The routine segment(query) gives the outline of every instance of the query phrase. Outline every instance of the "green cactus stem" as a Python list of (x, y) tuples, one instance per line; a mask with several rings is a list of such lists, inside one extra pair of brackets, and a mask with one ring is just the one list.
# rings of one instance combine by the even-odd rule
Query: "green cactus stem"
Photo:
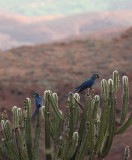
[(103, 140), (105, 133), (106, 129), (107, 125), (106, 127), (107, 112), (108, 99), (107, 94), (107, 82), (104, 78), (101, 83), (102, 88), (102, 92), (103, 106), (101, 117), (101, 121), (100, 126), (99, 135), (96, 146), (97, 148), (96, 149), (96, 153), (99, 153), (100, 151)]
[[(48, 91), (45, 91), (44, 93), (45, 107), (45, 148), (46, 160), (52, 160), (51, 154), (51, 150), (50, 137), (50, 119), (49, 115), (50, 117), (49, 106), (49, 96), (50, 96)], [(53, 99), (52, 100), (53, 102)]]
[(18, 127), (19, 121), (17, 111), (17, 107), (15, 105), (12, 110), (13, 114), (13, 127), (16, 128)]
[(106, 157), (106, 156), (108, 153), (112, 144), (115, 133), (115, 110), (116, 100), (114, 96), (111, 101), (110, 116), (108, 127), (109, 127), (109, 137), (108, 135), (107, 140), (104, 146), (104, 147), (102, 155), (103, 158)]
[(74, 105), (74, 101), (73, 94), (70, 94), (69, 98), (68, 99), (68, 104), (70, 108), (70, 115), (69, 128), (69, 145), (71, 145), (73, 133), (74, 131), (74, 125), (73, 120), (74, 116), (73, 113), (75, 106)]
[[(55, 138), (55, 144), (56, 142), (59, 137), (59, 120), (55, 112), (54, 111), (53, 109), (52, 118), (52, 122), (51, 127), (52, 125), (51, 129), (51, 131), (53, 127), (53, 130)], [(58, 97), (56, 93), (53, 93), (53, 97), (58, 107)]]
[(39, 142), (40, 138), (41, 124), (41, 113), (39, 110), (39, 112), (36, 116), (36, 123), (35, 136), (34, 140), (33, 153), (33, 160), (38, 160), (39, 158)]
[(129, 146), (126, 146), (124, 154), (124, 160), (128, 160), (130, 157), (130, 151)]
[(125, 123), (125, 124), (120, 127), (116, 132), (116, 134), (120, 134), (124, 132), (132, 123), (132, 113), (131, 113), (128, 119)]
[(71, 159), (75, 152), (78, 144), (78, 132), (74, 132), (73, 135), (72, 144), (69, 149), (67, 156), (67, 159)]
[[(75, 129), (78, 123), (78, 120), (79, 120), (79, 110), (81, 109), (79, 108), (79, 104), (77, 103), (77, 101), (79, 102), (80, 101), (80, 97), (79, 94), (77, 93), (74, 94), (74, 99), (77, 99), (75, 100), (75, 107), (73, 111), (74, 118), (73, 118), (73, 124), (74, 124), (75, 128)], [(78, 100), (76, 101), (76, 100)]]
[[(7, 111), (3, 111), (0, 115), (1, 131), (1, 135), (2, 139), (0, 143), (0, 158), (7, 158), (10, 160), (39, 160), (39, 144), (41, 128), (41, 111), (45, 123), (44, 127), (45, 131), (45, 136), (44, 140), (45, 144), (45, 154), (46, 160), (82, 160), (86, 159), (91, 160), (103, 160), (107, 156), (109, 152), (115, 135), (123, 133), (132, 123), (132, 112), (126, 121), (128, 109), (128, 98), (129, 94), (128, 87), (128, 77), (123, 76), (123, 101), (121, 117), (119, 122), (117, 122), (116, 117), (115, 109), (116, 105), (116, 98), (119, 86), (119, 78), (118, 71), (113, 71), (113, 79), (109, 79), (108, 82), (104, 79), (101, 82), (101, 86), (102, 96), (95, 95), (93, 89), (88, 89), (88, 93), (86, 99), (85, 106), (83, 107), (80, 102), (80, 97), (78, 93), (70, 94), (68, 98), (68, 106), (64, 107), (64, 117), (62, 111), (58, 107), (58, 98), (57, 94), (50, 91), (44, 91), (44, 98), (45, 106), (42, 106), (41, 110), (36, 116), (36, 124), (34, 142), (32, 146), (31, 117), (31, 100), (28, 98), (26, 98), (25, 103), (25, 111), (15, 106), (13, 108), (13, 125), (11, 125), (10, 121), (8, 120)], [(126, 147), (124, 156), (124, 160), (128, 160), (129, 156), (129, 147)]]
[(16, 129), (15, 131), (16, 139), (17, 147), (19, 151), (19, 159), (24, 160), (29, 160), (28, 155), (26, 151), (25, 149), (24, 151), (23, 142), (24, 144), (23, 139), (20, 133), (19, 129)]
[(113, 84), (114, 92), (116, 93), (119, 87), (119, 76), (118, 71), (115, 70), (113, 73)]
[(59, 110), (58, 106), (57, 105), (56, 101), (55, 101), (51, 91), (48, 91), (49, 96), (52, 107), (54, 111), (59, 119), (60, 120), (64, 121), (64, 120), (63, 116)]
[(17, 114), (19, 122), (19, 124), (22, 120), (22, 109), (20, 108), (17, 109)]
[(100, 98), (97, 94), (95, 97), (94, 104), (93, 115), (92, 116), (95, 121), (96, 119), (98, 110), (100, 102)]
[(122, 125), (124, 123), (126, 116), (128, 108), (128, 99), (129, 95), (128, 84), (128, 77), (127, 76), (123, 76), (122, 80), (123, 82), (123, 99), (122, 112), (120, 121), (120, 125)]
[(27, 114), (26, 117), (26, 132), (25, 130), (26, 138), (26, 143), (28, 154), (29, 160), (32, 160), (33, 156), (32, 158), (32, 142), (31, 127), (31, 100), (28, 98), (26, 98), (24, 102), (25, 102), (25, 106)]
[(6, 137), (7, 140), (10, 141), (12, 140), (12, 136), (11, 125), (9, 120), (6, 120), (4, 127), (4, 129)]

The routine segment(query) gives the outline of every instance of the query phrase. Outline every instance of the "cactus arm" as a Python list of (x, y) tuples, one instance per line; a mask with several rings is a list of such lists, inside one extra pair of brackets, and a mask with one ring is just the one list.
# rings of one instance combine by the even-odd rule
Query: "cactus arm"
[[(3, 121), (2, 127), (4, 134), (3, 132), (4, 138), (4, 142), (6, 149), (7, 147), (7, 152), (11, 154), (8, 155), (11, 155), (11, 159), (17, 160), (18, 158), (19, 160), (19, 156), (17, 148), (16, 148), (14, 140), (12, 140), (11, 127), (10, 123), (7, 119), (5, 123)], [(2, 124), (2, 121), (1, 122)]]
[(130, 157), (130, 150), (129, 146), (126, 146), (124, 154), (124, 160), (128, 160)]
[(119, 76), (118, 71), (115, 70), (113, 73), (113, 86), (114, 92), (118, 92), (117, 91), (119, 87)]
[(9, 120), (6, 120), (4, 128), (4, 133), (6, 137), (7, 142), (8, 141), (11, 141), (12, 140), (12, 136), (11, 125)]
[(53, 126), (51, 122), (50, 123), (50, 133), (51, 137), (55, 142), (56, 138), (56, 134), (55, 134)]
[[(69, 148), (69, 139), (68, 134), (65, 134), (65, 132), (62, 136), (62, 140), (61, 138), (62, 142), (61, 141), (62, 145), (62, 149), (59, 148), (57, 152), (56, 152), (58, 157), (57, 158), (59, 157), (58, 153), (60, 152), (61, 156), (60, 154), (60, 159), (63, 160), (67, 160), (67, 156)], [(60, 146), (59, 145), (59, 147), (60, 147)]]
[(64, 119), (60, 111), (59, 110), (58, 106), (57, 105), (57, 104), (54, 99), (51, 91), (48, 91), (49, 96), (52, 107), (58, 118), (58, 119), (63, 121)]
[(95, 98), (94, 106), (93, 113), (92, 115), (94, 120), (96, 119), (97, 113), (99, 107), (100, 101), (100, 97), (96, 95)]
[(41, 112), (39, 111), (36, 117), (37, 121), (36, 119), (36, 123), (35, 136), (33, 150), (33, 160), (38, 160), (39, 156), (38, 158), (39, 150), (39, 141), (40, 137), (41, 125)]
[(77, 147), (78, 141), (78, 132), (74, 132), (73, 135), (72, 143), (71, 147), (70, 147), (68, 152), (67, 159), (71, 159), (75, 152)]
[[(53, 109), (52, 118), (52, 122), (50, 122), (51, 124), (51, 131), (53, 136), (54, 134), (55, 142), (55, 146), (56, 144), (56, 143), (59, 137), (60, 133), (58, 133), (62, 131), (59, 127), (60, 122), (55, 112), (54, 111)], [(58, 97), (56, 93), (53, 93), (53, 97), (58, 107)]]
[(105, 132), (106, 125), (107, 111), (107, 103), (108, 105), (107, 96), (107, 84), (106, 80), (102, 80), (101, 84), (102, 86), (102, 92), (103, 104), (103, 108), (101, 116), (101, 121), (99, 133), (99, 137), (98, 137), (96, 145), (96, 153), (99, 153), (101, 147)]
[[(91, 154), (90, 152), (90, 156), (93, 158), (94, 143), (93, 136), (94, 132), (93, 134), (94, 127), (92, 117), (92, 101), (91, 96), (88, 96), (87, 100), (86, 101), (86, 105), (84, 109), (84, 111), (82, 117), (81, 123), (80, 125), (80, 129), (79, 127), (80, 131), (81, 131), (81, 129), (82, 127), (82, 132), (81, 132), (80, 133), (81, 138), (79, 137), (80, 139), (80, 143), (79, 141), (80, 148), (79, 146), (78, 151), (76, 155), (77, 160), (83, 160), (85, 156), (86, 152), (86, 151), (88, 148), (89, 147)], [(87, 125), (85, 128), (84, 126), (87, 124)], [(85, 130), (85, 134), (84, 132)]]
[(113, 140), (115, 129), (115, 109), (116, 99), (114, 97), (114, 93), (113, 95), (114, 91), (113, 80), (111, 79), (108, 80), (109, 90), (108, 104), (107, 111), (107, 120), (106, 118), (107, 125), (107, 129), (105, 133), (105, 135), (103, 140), (102, 145), (100, 152), (102, 154), (103, 158), (108, 152)]
[[(76, 128), (77, 123), (78, 123), (78, 118), (79, 118), (79, 104), (77, 103), (77, 101), (79, 102), (80, 98), (79, 94), (77, 93), (74, 94), (74, 99), (77, 99), (75, 100), (75, 107), (73, 113), (74, 114), (73, 123)], [(78, 100), (76, 101), (76, 100)]]
[(106, 145), (104, 146), (104, 150), (102, 154), (103, 158), (104, 156), (105, 158), (108, 153), (112, 144), (115, 133), (115, 111), (116, 99), (113, 97), (111, 101), (110, 115), (109, 126), (109, 135), (107, 139)]
[(100, 152), (102, 155), (103, 149), (105, 149), (105, 146), (108, 139), (109, 133), (109, 125), (105, 133), (103, 141), (101, 147)]
[(15, 145), (14, 145), (13, 141), (7, 141), (6, 144), (7, 150), (8, 148), (8, 153), (10, 156), (11, 160), (18, 160), (19, 158), (18, 150), (17, 150)]
[(18, 147), (20, 154), (21, 159), (24, 160), (29, 160), (27, 153), (23, 148), (23, 142), (22, 137), (18, 130), (16, 130), (15, 136), (16, 134), (16, 139)]
[(68, 96), (68, 104), (70, 108), (70, 115), (69, 128), (69, 142), (71, 145), (72, 139), (72, 138), (74, 130), (74, 126), (73, 122), (74, 116), (73, 118), (74, 114), (73, 116), (74, 107), (73, 104), (74, 106), (73, 101), (73, 94), (70, 94), (69, 98)]
[[(51, 122), (50, 123), (50, 134), (51, 138), (55, 141), (55, 135), (53, 126)], [(45, 106), (42, 106), (41, 112), (42, 110), (42, 116), (45, 121)]]
[(29, 160), (32, 160), (32, 142), (31, 127), (31, 100), (28, 98), (26, 98), (25, 101), (25, 107), (27, 112), (26, 121), (26, 142), (28, 154)]
[(93, 100), (91, 96), (89, 96), (87, 101), (88, 109), (88, 115), (87, 119), (88, 127), (87, 125), (88, 129), (88, 137), (89, 143), (90, 157), (92, 159), (94, 159), (94, 124), (92, 116), (92, 112)]
[(22, 121), (22, 110), (23, 109), (19, 108), (17, 109), (17, 113), (19, 124), (19, 126)]
[(124, 123), (126, 116), (128, 108), (128, 98), (129, 94), (128, 87), (128, 77), (127, 76), (123, 76), (122, 81), (123, 79), (123, 99), (122, 112), (120, 121), (120, 125), (122, 125)]
[(17, 107), (15, 105), (12, 110), (13, 112), (13, 127), (16, 128), (18, 127), (19, 121), (17, 111)]
[(50, 137), (50, 124), (49, 113), (50, 115), (49, 108), (49, 94), (46, 90), (44, 94), (45, 104), (45, 148), (46, 160), (52, 160), (51, 154), (51, 150)]
[[(66, 144), (64, 139), (61, 146), (62, 146), (61, 153), (60, 157), (59, 155), (60, 159), (61, 160), (66, 160), (67, 158), (66, 159), (67, 156), (65, 152), (66, 152)], [(60, 150), (59, 151), (60, 153)], [(57, 151), (57, 153), (58, 153), (58, 152)]]
[(87, 117), (88, 105), (86, 104), (83, 111), (82, 116), (81, 123), (80, 121), (80, 126), (78, 131), (79, 135), (79, 139), (78, 144), (80, 145), (82, 138), (84, 134), (86, 121), (87, 121)]
[(1, 145), (0, 148), (0, 153), (3, 157), (5, 154), (3, 150)]
[(126, 122), (122, 127), (121, 125), (121, 128), (116, 131), (116, 134), (120, 134), (124, 132), (132, 123), (132, 114), (131, 114)]
[(79, 160), (83, 160), (85, 156), (88, 145), (89, 141), (88, 143), (88, 132), (86, 131), (83, 137), (83, 139), (80, 145), (80, 148), (76, 155), (76, 158), (74, 159)]

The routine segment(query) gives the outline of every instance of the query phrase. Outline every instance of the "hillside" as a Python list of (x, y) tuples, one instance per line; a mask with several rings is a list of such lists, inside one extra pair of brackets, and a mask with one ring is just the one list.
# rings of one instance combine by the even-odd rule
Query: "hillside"
[[(85, 80), (89, 78), (92, 73), (97, 72), (100, 74), (100, 79), (96, 83), (94, 87), (95, 89), (95, 94), (100, 94), (100, 80), (104, 78), (108, 79), (108, 78), (112, 77), (112, 73), (115, 69), (119, 71), (120, 75), (120, 80), (123, 75), (127, 75), (129, 78), (130, 95), (129, 112), (132, 112), (132, 53), (131, 55), (132, 47), (132, 27), (119, 36), (115, 38), (111, 39), (99, 40), (88, 39), (82, 40), (73, 40), (69, 42), (54, 43), (42, 45), (32, 46), (25, 46), (17, 48), (2, 52), (0, 52), (1, 56), (0, 62), (0, 75), (1, 79), (0, 84), (0, 102), (1, 110), (6, 109), (10, 112), (9, 116), (11, 120), (11, 112), (12, 106), (16, 105), (22, 107), (23, 107), (25, 98), (29, 97), (33, 100), (32, 96), (32, 91), (36, 90), (42, 95), (44, 90), (50, 89), (54, 92), (57, 92), (59, 96), (59, 107), (63, 110), (66, 105), (66, 99), (65, 95), (70, 91), (80, 84)], [(132, 148), (132, 136), (131, 138), (132, 126), (128, 131), (119, 137), (119, 136), (116, 137), (111, 150), (109, 157), (105, 160), (111, 160), (111, 155), (113, 160), (118, 160), (122, 159), (123, 154), (124, 150), (124, 146), (128, 145)], [(119, 118), (122, 105), (122, 100), (121, 102), (122, 94), (121, 95), (122, 88), (120, 84), (120, 90), (118, 94), (117, 106), (117, 110), (116, 110), (118, 118)], [(83, 100), (87, 91), (81, 92), (81, 103), (83, 103)], [(44, 142), (41, 142), (42, 147)]]
[(52, 42), (57, 41), (61, 41), (65, 39), (71, 39), (71, 36), (72, 37), (81, 36), (88, 35), (86, 36), (94, 37), (99, 34), (102, 39), (102, 35), (106, 37), (114, 37), (123, 30), (132, 25), (132, 11), (123, 10), (121, 11), (115, 11), (111, 12), (107, 11), (101, 12), (95, 12), (75, 15), (69, 16), (56, 15), (47, 17), (45, 16), (32, 18), (18, 15), (0, 15), (0, 48), (6, 50), (4, 49), (8, 49), (24, 45), (31, 45)]

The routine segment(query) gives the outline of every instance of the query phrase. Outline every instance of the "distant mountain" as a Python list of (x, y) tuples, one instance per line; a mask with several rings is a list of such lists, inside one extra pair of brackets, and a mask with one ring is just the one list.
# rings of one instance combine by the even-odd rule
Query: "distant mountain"
[[(62, 17), (58, 16), (39, 17), (31, 18), (23, 16), (17, 15), (0, 15), (0, 48), (5, 49), (23, 45), (29, 45), (52, 42), (58, 40), (62, 40), (67, 39), (73, 37), (87, 35), (96, 35), (96, 33), (103, 32), (105, 31), (105, 36), (108, 30), (111, 35), (117, 34), (115, 32), (117, 29), (117, 32), (132, 25), (132, 11), (122, 10), (123, 11), (99, 12), (95, 12), (75, 15)], [(113, 34), (113, 30), (114, 30), (114, 34)]]
[(132, 1), (130, 0), (73, 0), (75, 1), (67, 0), (36, 0), (38, 1), (30, 0), (22, 0), (24, 1), (16, 0), (11, 1), (9, 0), (1, 0), (0, 3), (0, 12), (7, 13), (19, 14), (27, 16), (35, 16), (54, 15), (52, 14), (61, 15), (68, 15), (72, 14), (88, 12), (95, 11), (108, 11), (119, 10), (126, 9), (124, 10), (132, 9)]

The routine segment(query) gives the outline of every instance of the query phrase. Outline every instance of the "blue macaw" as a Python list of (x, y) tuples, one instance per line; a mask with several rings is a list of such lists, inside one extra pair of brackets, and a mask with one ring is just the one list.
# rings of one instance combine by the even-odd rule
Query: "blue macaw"
[(82, 83), (79, 87), (75, 88), (75, 90), (74, 90), (65, 96), (69, 96), (72, 92), (73, 93), (77, 91), (80, 92), (87, 88), (91, 88), (92, 87), (94, 83), (96, 78), (99, 78), (99, 74), (98, 73), (94, 73), (91, 78)]
[(32, 118), (36, 116), (35, 115), (39, 112), (39, 108), (41, 108), (43, 104), (43, 100), (42, 97), (39, 96), (38, 92), (34, 92), (34, 94), (33, 92), (34, 102), (36, 109), (32, 116)]

